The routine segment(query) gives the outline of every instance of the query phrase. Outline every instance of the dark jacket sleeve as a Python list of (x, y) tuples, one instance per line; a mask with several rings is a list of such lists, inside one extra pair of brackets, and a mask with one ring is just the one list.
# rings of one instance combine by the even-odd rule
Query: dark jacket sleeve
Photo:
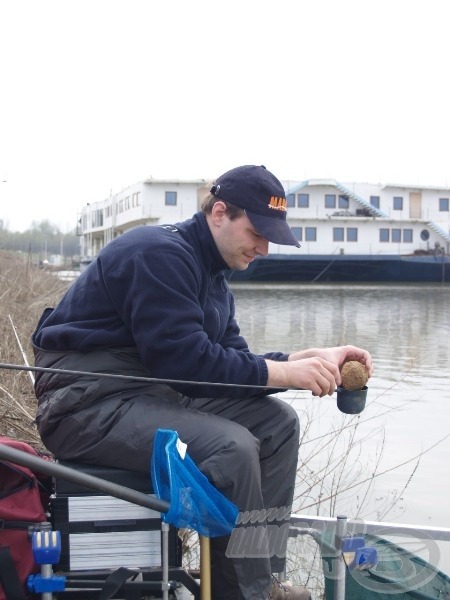
[[(215, 316), (214, 303), (207, 309), (210, 314), (206, 314), (199, 300), (203, 291), (201, 270), (188, 251), (178, 248), (152, 249), (151, 255), (137, 253), (122, 263), (115, 265), (101, 264), (105, 288), (124, 324), (131, 333), (143, 362), (153, 377), (164, 379), (204, 382), (217, 382), (253, 386), (266, 386), (268, 375), (265, 359), (250, 352), (234, 319), (234, 306), (230, 306), (226, 324), (222, 323), (223, 309)], [(207, 396), (230, 395), (230, 389), (217, 387), (203, 388), (202, 393)], [(199, 391), (191, 386), (177, 386), (185, 393), (198, 395)], [(224, 291), (224, 297), (216, 301), (230, 302), (230, 293)]]

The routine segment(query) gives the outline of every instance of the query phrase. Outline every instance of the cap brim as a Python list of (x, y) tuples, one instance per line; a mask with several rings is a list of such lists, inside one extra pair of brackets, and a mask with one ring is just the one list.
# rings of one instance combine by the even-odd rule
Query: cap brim
[(289, 245), (297, 247), (302, 247), (293, 233), (290, 227), (284, 219), (268, 217), (253, 213), (246, 210), (245, 211), (252, 224), (258, 232), (261, 235), (270, 242), (282, 245)]

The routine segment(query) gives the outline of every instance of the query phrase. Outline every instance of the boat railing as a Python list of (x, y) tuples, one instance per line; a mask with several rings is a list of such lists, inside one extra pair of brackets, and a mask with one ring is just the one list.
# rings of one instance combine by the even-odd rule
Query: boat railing
[(432, 539), (436, 541), (450, 541), (450, 528), (425, 526), (421, 525), (386, 522), (368, 521), (361, 519), (347, 519), (347, 517), (329, 517), (313, 515), (303, 515), (295, 513), (291, 515), (291, 526), (302, 528), (311, 528), (321, 532), (327, 529), (336, 528), (339, 519), (345, 519), (346, 523), (346, 532), (353, 535), (363, 535), (367, 534), (376, 535), (387, 535), (389, 534), (399, 536), (413, 536), (417, 539)]
[[(450, 598), (450, 578), (438, 570), (437, 566), (441, 558), (441, 550), (437, 542), (450, 542), (450, 528), (410, 524), (349, 519), (345, 516), (329, 517), (314, 515), (305, 515), (293, 513), (290, 522), (290, 537), (311, 536), (319, 547), (322, 560), (324, 564), (323, 575), (333, 585), (325, 587), (326, 593), (324, 597), (336, 600), (371, 598), (369, 592), (376, 591), (376, 598), (390, 598), (392, 594), (411, 593), (413, 598)], [(417, 556), (399, 545), (389, 538), (400, 539), (399, 544), (418, 544), (425, 557)], [(424, 589), (423, 593), (417, 595), (418, 588)], [(437, 593), (434, 588), (439, 587), (443, 588)], [(433, 595), (428, 595), (429, 589), (433, 590)], [(377, 562), (383, 563), (378, 570)]]

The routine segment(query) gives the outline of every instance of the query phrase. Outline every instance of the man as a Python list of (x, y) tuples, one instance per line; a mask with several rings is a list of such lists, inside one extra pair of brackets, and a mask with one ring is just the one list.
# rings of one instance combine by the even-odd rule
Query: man
[[(224, 276), (226, 269), (244, 270), (256, 257), (268, 254), (268, 242), (299, 246), (287, 223), (285, 192), (279, 180), (262, 166), (247, 165), (230, 170), (217, 179), (198, 214), (177, 225), (136, 228), (110, 242), (72, 286), (54, 310), (46, 310), (33, 337), (37, 366), (92, 372), (92, 376), (67, 374), (39, 374), (36, 379), (36, 394), (39, 400), (37, 424), (46, 447), (61, 459), (123, 467), (147, 472), (154, 435), (158, 428), (175, 429), (202, 473), (245, 514), (263, 515), (276, 514), (279, 528), (288, 517), (294, 491), (299, 441), (299, 426), (296, 412), (287, 403), (267, 393), (276, 389), (296, 388), (309, 389), (316, 396), (332, 395), (340, 380), (339, 368), (346, 360), (359, 360), (372, 372), (370, 353), (352, 346), (326, 349), (311, 349), (288, 354), (276, 352), (260, 356), (250, 352), (235, 320), (234, 301)], [(310, 597), (304, 589), (282, 586), (270, 576), (284, 568), (283, 551), (269, 557), (266, 550), (245, 556), (224, 538), (212, 538), (212, 583), (214, 600), (301, 599)], [(103, 372), (157, 378), (161, 383), (115, 380), (95, 376)], [(204, 381), (229, 385), (206, 385)]]

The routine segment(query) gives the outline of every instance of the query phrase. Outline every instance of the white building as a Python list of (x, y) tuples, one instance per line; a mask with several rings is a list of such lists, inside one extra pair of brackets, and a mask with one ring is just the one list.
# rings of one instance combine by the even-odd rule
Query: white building
[(81, 235), (80, 251), (81, 261), (85, 263), (90, 262), (109, 241), (138, 225), (147, 225), (168, 224), (187, 219), (199, 209), (201, 198), (208, 192), (204, 180), (158, 180), (148, 179), (128, 187), (104, 200), (86, 205), (81, 212), (79, 235)]
[[(288, 220), (302, 246), (301, 254), (408, 254), (434, 252), (450, 253), (450, 188), (437, 188), (417, 186), (350, 183), (342, 184), (334, 180), (315, 180), (283, 182), (288, 203)], [(82, 210), (80, 224), (81, 245), (80, 254), (82, 263), (90, 262), (109, 241), (138, 225), (152, 225), (173, 223), (187, 219), (198, 210), (213, 182), (202, 180), (158, 180), (148, 179), (129, 187), (106, 199), (86, 206)], [(290, 254), (298, 252), (297, 248), (270, 244), (270, 254)]]
[[(448, 254), (450, 250), (450, 189), (387, 184), (349, 183), (343, 184), (334, 180), (316, 180), (305, 181), (286, 187), (289, 222), (302, 246), (302, 253), (315, 254), (362, 254), (366, 255), (399, 254), (412, 254), (416, 252), (429, 252), (439, 248)], [(296, 250), (278, 248), (276, 252), (286, 254)]]

